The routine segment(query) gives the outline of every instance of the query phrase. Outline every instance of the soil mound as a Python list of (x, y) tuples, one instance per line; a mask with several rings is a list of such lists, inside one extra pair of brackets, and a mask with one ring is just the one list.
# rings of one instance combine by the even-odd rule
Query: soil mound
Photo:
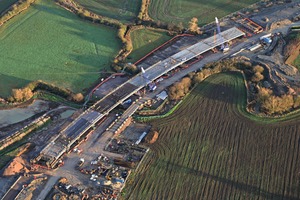
[(11, 161), (11, 162), (6, 168), (3, 173), (3, 176), (10, 176), (18, 174), (24, 172), (28, 172), (30, 171), (26, 168), (25, 163), (25, 162), (21, 157), (17, 157), (15, 158)]
[(148, 144), (153, 144), (158, 139), (158, 135), (159, 135), (157, 131), (151, 131), (145, 138), (145, 142), (150, 143)]
[(270, 30), (272, 30), (276, 29), (285, 25), (288, 25), (292, 23), (289, 19), (284, 19), (284, 20), (273, 22), (270, 26)]

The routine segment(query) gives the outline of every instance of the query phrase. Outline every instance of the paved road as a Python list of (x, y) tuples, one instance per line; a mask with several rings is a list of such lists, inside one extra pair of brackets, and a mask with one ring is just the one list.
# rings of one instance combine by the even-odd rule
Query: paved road
[(36, 199), (39, 200), (43, 200), (45, 199), (47, 195), (51, 190), (55, 184), (59, 179), (61, 177), (55, 176), (51, 176), (47, 182), (46, 185), (39, 195)]

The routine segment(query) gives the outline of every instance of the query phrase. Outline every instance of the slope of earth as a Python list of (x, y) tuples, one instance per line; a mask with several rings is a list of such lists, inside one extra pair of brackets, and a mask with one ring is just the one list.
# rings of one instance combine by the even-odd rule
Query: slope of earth
[(242, 0), (238, 1), (232, 0), (171, 0), (152, 0), (150, 4), (149, 13), (150, 17), (156, 20), (162, 21), (162, 22), (178, 24), (181, 21), (185, 26), (189, 22), (192, 17), (197, 17), (199, 20), (199, 24), (203, 24), (211, 22), (214, 20), (214, 17), (222, 17), (227, 15), (230, 13), (237, 11), (254, 3), (258, 2), (258, 0)]
[(54, 1), (42, 0), (37, 0), (28, 10), (15, 17), (7, 23), (0, 27), (0, 96), (8, 97), (12, 88), (21, 87), (30, 81), (39, 80), (43, 80), (65, 88), (71, 89), (75, 92), (79, 92), (88, 87), (99, 78), (99, 71), (105, 67), (109, 67), (109, 63), (117, 53), (120, 48), (121, 44), (116, 37), (116, 30), (86, 22), (82, 20), (75, 15), (55, 5)]
[(286, 121), (280, 121), (273, 123), (256, 122), (247, 118), (240, 111), (246, 103), (246, 93), (242, 75), (238, 73), (225, 73), (212, 76), (197, 86), (174, 113), (169, 117), (151, 122), (153, 126), (157, 128), (160, 134), (156, 143), (150, 146), (151, 150), (135, 174), (131, 176), (126, 185), (124, 199), (248, 199), (288, 199), (295, 200), (300, 198), (300, 157), (299, 153), (300, 147), (300, 117), (298, 116)]
[(0, 15), (1, 17), (1, 13), (5, 11), (13, 4), (18, 0), (0, 0)]
[(300, 33), (295, 31), (290, 33), (289, 33), (287, 37), (286, 38), (287, 44), (284, 49), (284, 54), (286, 58), (286, 64), (289, 64), (294, 66), (298, 68), (299, 71), (300, 67)]
[(132, 32), (131, 35), (133, 45), (133, 49), (132, 53), (128, 56), (127, 60), (133, 63), (144, 56), (152, 50), (154, 49), (165, 42), (171, 39), (171, 37), (167, 35), (167, 32), (151, 30), (149, 29), (140, 29)]
[(138, 14), (141, 4), (141, 0), (74, 0), (84, 7), (100, 15), (126, 22), (131, 21), (133, 21)]
[(293, 65), (297, 67), (299, 70), (300, 68), (300, 53), (298, 56), (294, 61)]

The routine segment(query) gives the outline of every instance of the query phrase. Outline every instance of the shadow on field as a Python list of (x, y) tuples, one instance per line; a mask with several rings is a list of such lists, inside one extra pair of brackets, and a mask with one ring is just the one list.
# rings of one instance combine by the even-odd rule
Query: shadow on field
[[(195, 90), (195, 94), (198, 95), (205, 97), (209, 99), (221, 102), (228, 103), (234, 105), (238, 104), (238, 95), (243, 95), (245, 94), (241, 94), (241, 92), (240, 88), (232, 83), (232, 84), (227, 82), (223, 84), (222, 83), (218, 84), (213, 83), (209, 80), (205, 80), (205, 82), (201, 83), (200, 84), (200, 88)], [(246, 91), (242, 91), (243, 93)]]
[(106, 69), (109, 69), (110, 63), (108, 62), (99, 64), (97, 61), (98, 60), (107, 59), (103, 56), (98, 54), (90, 54), (86, 55), (76, 54), (70, 54), (69, 57), (76, 62), (81, 64), (85, 66), (87, 68), (91, 68), (91, 71), (96, 71), (105, 68), (106, 65)]
[[(30, 6), (33, 8), (39, 11), (49, 13), (54, 15), (58, 15), (65, 18), (68, 18), (72, 19), (70, 15), (70, 17), (68, 17), (68, 14), (63, 14), (62, 12), (62, 8), (57, 7), (56, 9), (55, 5), (51, 6), (44, 5), (36, 3), (34, 3)], [(68, 12), (67, 10), (66, 12)]]
[(8, 75), (0, 73), (0, 97), (5, 97), (5, 98), (11, 95), (11, 90), (15, 88), (19, 88), (23, 87), (30, 82), (32, 81), (16, 77), (12, 75)]
[(276, 199), (295, 200), (300, 200), (296, 197), (292, 197), (274, 193), (269, 192), (265, 190), (260, 189), (259, 187), (239, 182), (225, 178), (214, 175), (211, 174), (203, 171), (197, 170), (187, 167), (182, 166), (174, 163), (172, 162), (164, 161), (162, 161), (166, 163), (161, 166), (163, 167), (168, 166), (172, 166), (177, 171), (179, 171), (185, 173), (203, 177), (217, 181), (223, 184), (236, 189), (242, 191), (259, 196), (265, 199), (272, 199), (272, 200)]
[[(113, 46), (112, 48), (110, 41), (108, 40), (103, 39), (103, 36), (105, 39), (105, 35), (100, 34), (96, 36), (99, 38), (95, 38), (96, 33), (92, 33), (93, 30), (88, 27), (86, 28), (88, 29), (83, 30), (78, 26), (74, 26), (74, 23), (70, 22), (62, 21), (59, 23), (66, 27), (68, 27), (66, 32), (72, 35), (75, 35), (83, 40), (88, 42), (92, 45), (94, 45), (94, 50), (93, 54), (85, 54), (87, 55), (82, 54), (80, 50), (76, 52), (75, 50), (73, 54), (70, 54), (70, 57), (77, 62), (82, 64), (85, 65), (100, 68), (102, 67), (98, 65), (97, 64), (96, 60), (105, 60), (107, 59), (106, 55), (111, 55)], [(91, 25), (98, 26), (101, 28), (99, 24), (93, 24), (88, 21), (84, 21), (87, 23), (91, 23)], [(109, 66), (111, 62), (106, 62), (108, 63), (102, 63), (102, 65), (106, 65)], [(108, 29), (110, 28), (104, 27)], [(111, 41), (114, 42), (116, 41)]]
[[(91, 22), (87, 20), (82, 21), (84, 22), (90, 25), (91, 26), (86, 26), (84, 30), (82, 30), (82, 26), (76, 26), (76, 23), (65, 21), (60, 21), (59, 23), (65, 27), (68, 27), (66, 32), (70, 34), (75, 35), (81, 38), (86, 41), (99, 45), (106, 47), (111, 48), (111, 44), (109, 40), (108, 41), (103, 39), (104, 36), (100, 34), (96, 36), (99, 38), (95, 38), (95, 33), (91, 32), (94, 31), (94, 27), (100, 28), (104, 28), (107, 29), (107, 32), (110, 28), (111, 27), (106, 27), (103, 25), (98, 24), (94, 24)], [(116, 40), (120, 40), (118, 39), (117, 38), (117, 34), (116, 36)], [(113, 31), (114, 29), (111, 28)], [(101, 32), (105, 33), (104, 31)], [(78, 19), (81, 20), (83, 19)]]
[[(201, 23), (201, 21), (204, 21), (200, 19), (204, 19), (208, 16), (211, 16), (211, 13), (216, 13), (215, 16), (219, 17), (223, 17), (224, 13), (231, 13), (238, 10), (238, 9), (242, 9), (243, 7), (236, 5), (237, 2), (233, 0), (229, 0), (230, 1), (207, 1), (206, 0), (205, 5), (208, 6), (208, 9), (202, 11), (198, 17)], [(220, 16), (219, 11), (219, 10), (223, 12)], [(201, 24), (204, 25), (205, 25), (205, 23)], [(236, 9), (233, 9), (234, 8)]]

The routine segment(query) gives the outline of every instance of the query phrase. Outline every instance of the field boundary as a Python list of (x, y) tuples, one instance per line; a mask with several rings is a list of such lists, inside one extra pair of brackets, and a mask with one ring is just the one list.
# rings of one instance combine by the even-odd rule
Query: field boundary
[(187, 37), (193, 36), (195, 35), (187, 34), (179, 34), (181, 35), (177, 35), (161, 45), (157, 47), (144, 56), (134, 63), (134, 65), (136, 65), (145, 59), (156, 51), (168, 44), (174, 40), (180, 37), (189, 36)]
[[(233, 12), (227, 15), (220, 18), (219, 20), (220, 22), (225, 20), (225, 19), (241, 13), (242, 12), (248, 11), (247, 10), (252, 8), (258, 5), (261, 1), (261, 0), (257, 2), (250, 5), (235, 12)], [(213, 21), (209, 23), (208, 23), (201, 27), (202, 30), (205, 30), (206, 27), (210, 27), (210, 26), (215, 24), (215, 22)]]
[(141, 7), (139, 13), (137, 17), (140, 20), (147, 21), (152, 20), (149, 15), (149, 14), (148, 10), (151, 2), (151, 0), (142, 0), (141, 5)]
[[(18, 15), (22, 12), (28, 9), (36, 0), (29, 0), (25, 1), (19, 0), (17, 2), (13, 4), (5, 11), (1, 13), (0, 22), (0, 26), (1, 26), (8, 21), (14, 17)], [(23, 6), (25, 5), (25, 7), (23, 8), (19, 8)], [(26, 5), (27, 3), (27, 7)], [(9, 12), (10, 11), (12, 12)]]
[(251, 120), (265, 124), (284, 121), (292, 119), (299, 116), (300, 114), (300, 108), (294, 110), (284, 114), (271, 116), (265, 114), (255, 113), (250, 111), (248, 107), (249, 103), (249, 95), (250, 97), (246, 76), (242, 70), (236, 69), (227, 70), (228, 71), (222, 71), (211, 74), (204, 79), (200, 82), (195, 84), (185, 96), (173, 107), (166, 113), (162, 115), (148, 116), (139, 116), (135, 117), (135, 119), (141, 122), (147, 122), (155, 119), (159, 119), (164, 118), (170, 116), (191, 93), (195, 88), (199, 84), (200, 84), (206, 79), (213, 75), (217, 75), (223, 73), (237, 73), (241, 75), (242, 75), (245, 88), (246, 92), (246, 104), (242, 105), (244, 103), (241, 103), (242, 107), (238, 107), (238, 110), (241, 115)]

